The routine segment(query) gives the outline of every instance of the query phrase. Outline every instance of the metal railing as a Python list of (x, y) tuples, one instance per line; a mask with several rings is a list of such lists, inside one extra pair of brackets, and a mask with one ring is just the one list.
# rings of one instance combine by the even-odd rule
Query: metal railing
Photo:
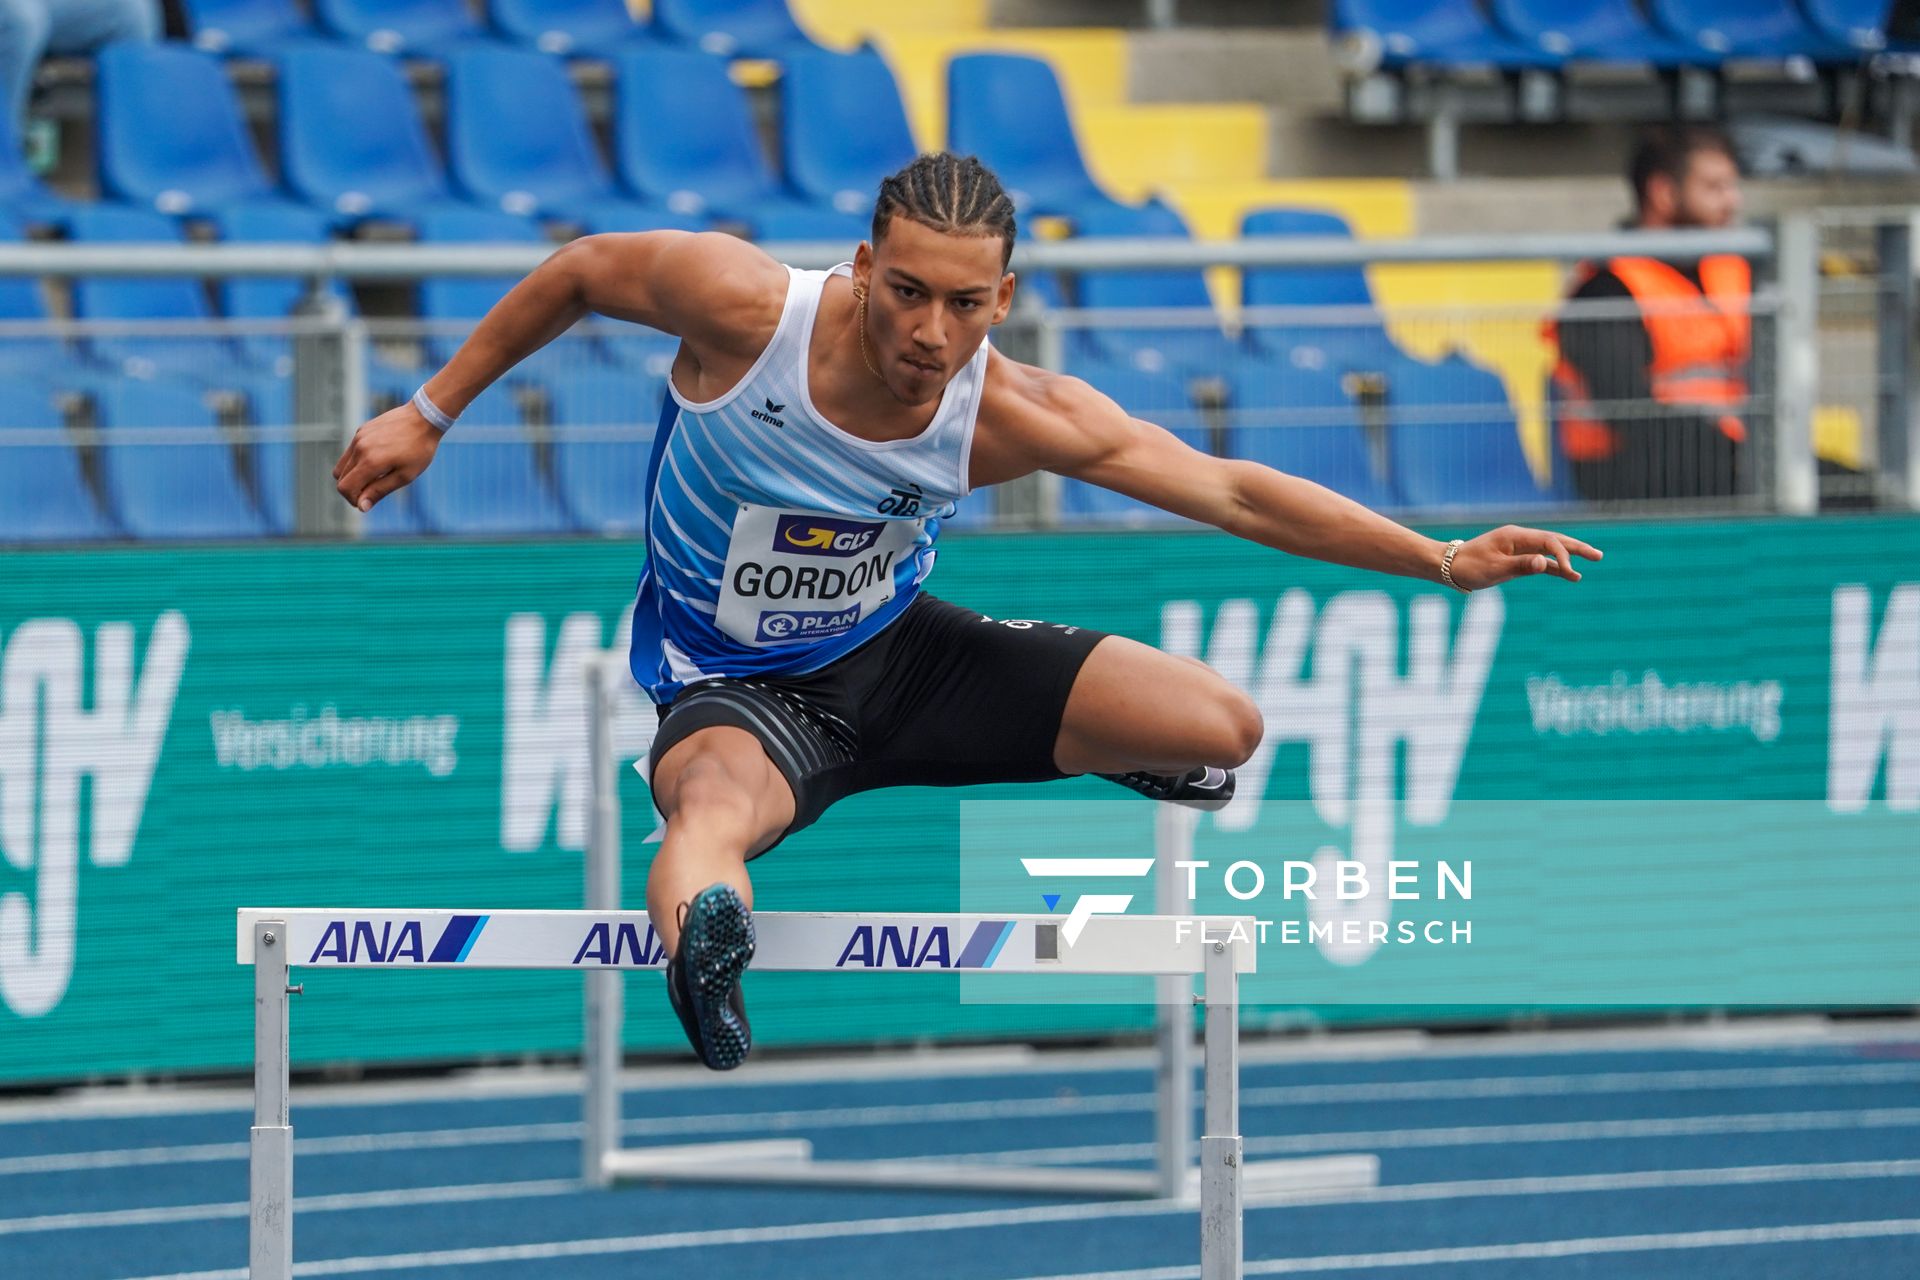
[[(1271, 461), (1397, 513), (1519, 514), (1534, 506), (1603, 511), (1735, 508), (1809, 512), (1825, 497), (1912, 505), (1920, 491), (1907, 350), (1912, 334), (1912, 217), (1862, 222), (1792, 220), (1770, 230), (1369, 240), (1303, 238), (1222, 243), (1084, 239), (1021, 245), (1013, 269), (1060, 278), (1069, 297), (1078, 272), (1317, 268), (1446, 263), (1597, 260), (1625, 253), (1681, 260), (1737, 252), (1756, 262), (1755, 357), (1740, 415), (1751, 441), (1738, 479), (1688, 488), (1669, 475), (1610, 492), (1575, 476), (1558, 452), (1540, 323), (1552, 315), (1634, 325), (1632, 306), (1327, 307), (1131, 312), (1035, 307), (1032, 289), (995, 341), (1012, 355), (1086, 377), (1129, 409), (1211, 452)], [(225, 536), (563, 533), (631, 534), (639, 511), (639, 474), (657, 417), (673, 340), (619, 322), (586, 321), (511, 373), (472, 410), (415, 491), (363, 520), (334, 495), (331, 466), (358, 424), (406, 394), (454, 350), (471, 324), (360, 318), (340, 301), (339, 286), (450, 276), (513, 278), (551, 252), (544, 246), (325, 245), (0, 245), (0, 275), (289, 278), (309, 281), (299, 315), (282, 322), (53, 322), (0, 326), (13, 373), (48, 391), (48, 415), (16, 414), (0, 436), (0, 460), (65, 451), (102, 514), (107, 535), (168, 536), (164, 524), (125, 520), (127, 457), (170, 447), (199, 451), (197, 463), (177, 467), (185, 501), (232, 506)], [(1008, 487), (957, 516), (960, 524), (1136, 523), (1155, 514), (1052, 480)], [(202, 406), (170, 424), (136, 408), (141, 386), (189, 388)], [(1858, 276), (1823, 280), (1820, 260), (1838, 238), (1866, 236), (1873, 248)], [(1849, 469), (1815, 462), (1815, 424), (1852, 426)], [(783, 261), (819, 267), (844, 258), (840, 245), (770, 246)], [(1646, 402), (1597, 406), (1622, 423), (1656, 419), (1660, 407)], [(130, 412), (146, 430), (134, 438), (116, 421)]]

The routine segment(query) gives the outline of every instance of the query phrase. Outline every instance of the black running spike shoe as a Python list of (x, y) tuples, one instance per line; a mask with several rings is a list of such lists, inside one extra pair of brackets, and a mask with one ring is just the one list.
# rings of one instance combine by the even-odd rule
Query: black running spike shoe
[(1096, 775), (1156, 800), (1164, 801), (1207, 812), (1219, 811), (1233, 799), (1236, 775), (1230, 770), (1203, 765), (1183, 775), (1163, 775), (1144, 771), (1128, 773)]
[(701, 891), (683, 911), (678, 952), (667, 964), (669, 998), (691, 1044), (704, 1065), (714, 1070), (730, 1070), (743, 1063), (751, 1047), (751, 1035), (739, 979), (756, 950), (753, 919), (734, 888), (720, 883)]

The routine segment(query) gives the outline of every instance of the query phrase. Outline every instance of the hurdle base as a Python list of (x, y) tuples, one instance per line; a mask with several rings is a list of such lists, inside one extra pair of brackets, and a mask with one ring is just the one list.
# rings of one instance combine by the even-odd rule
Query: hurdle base
[[(820, 1160), (812, 1158), (812, 1143), (802, 1139), (713, 1143), (623, 1149), (605, 1154), (602, 1167), (607, 1181), (965, 1191), (992, 1191), (1067, 1197), (1162, 1198), (1164, 1184), (1157, 1170), (977, 1163), (954, 1159), (941, 1162), (910, 1160)], [(1250, 1197), (1316, 1196), (1378, 1186), (1380, 1161), (1373, 1155), (1355, 1154), (1250, 1163), (1242, 1168), (1244, 1194)], [(1184, 1190), (1175, 1201), (1197, 1203), (1200, 1197), (1200, 1170), (1189, 1169)]]

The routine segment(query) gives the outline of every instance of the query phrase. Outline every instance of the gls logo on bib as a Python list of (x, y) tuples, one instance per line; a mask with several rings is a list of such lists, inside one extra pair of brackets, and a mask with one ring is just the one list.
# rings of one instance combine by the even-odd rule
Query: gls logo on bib
[(846, 634), (894, 596), (894, 572), (923, 536), (924, 520), (876, 521), (742, 504), (734, 522), (715, 615), (715, 625), (733, 640), (759, 648), (811, 643)]

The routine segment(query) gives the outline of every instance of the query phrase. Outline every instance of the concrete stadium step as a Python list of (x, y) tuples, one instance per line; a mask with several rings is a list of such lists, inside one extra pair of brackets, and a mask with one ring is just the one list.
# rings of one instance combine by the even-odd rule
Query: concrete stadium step
[(1338, 113), (1342, 103), (1340, 82), (1328, 54), (1327, 38), (1319, 30), (1258, 30), (1177, 29), (1133, 32), (1128, 42), (1129, 98), (1136, 103), (1245, 101)]

